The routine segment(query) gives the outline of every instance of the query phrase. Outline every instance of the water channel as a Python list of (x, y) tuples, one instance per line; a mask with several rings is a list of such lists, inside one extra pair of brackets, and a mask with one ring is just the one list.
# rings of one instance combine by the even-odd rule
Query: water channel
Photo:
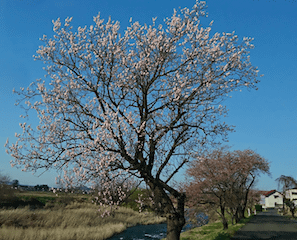
[[(165, 222), (164, 224), (142, 225), (138, 225), (127, 229), (121, 233), (118, 234), (108, 239), (109, 240), (142, 240), (157, 239), (161, 239), (166, 237), (166, 233), (167, 227)], [(187, 223), (184, 227), (182, 231), (182, 232), (192, 228), (197, 227), (204, 225), (208, 223), (208, 218), (205, 214), (201, 213), (197, 215), (197, 221), (195, 224), (188, 222)]]

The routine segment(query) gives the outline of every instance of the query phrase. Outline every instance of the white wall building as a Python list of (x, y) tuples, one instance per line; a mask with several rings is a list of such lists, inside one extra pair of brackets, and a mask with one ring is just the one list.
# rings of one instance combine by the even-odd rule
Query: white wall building
[(297, 204), (297, 188), (293, 188), (295, 189), (290, 189), (286, 191), (286, 198), (289, 199), (295, 203), (296, 206)]
[(283, 204), (283, 198), (282, 194), (275, 190), (272, 190), (263, 195), (265, 196), (265, 208), (270, 208), (281, 207)]
[[(272, 190), (267, 192), (263, 191), (259, 191), (260, 193), (260, 202), (259, 202), (262, 206), (264, 208), (271, 208), (282, 207), (283, 203), (283, 195), (279, 192), (275, 190)], [(290, 189), (285, 192), (285, 196), (288, 200), (289, 199), (294, 202), (297, 207), (297, 188), (293, 188), (295, 189)]]

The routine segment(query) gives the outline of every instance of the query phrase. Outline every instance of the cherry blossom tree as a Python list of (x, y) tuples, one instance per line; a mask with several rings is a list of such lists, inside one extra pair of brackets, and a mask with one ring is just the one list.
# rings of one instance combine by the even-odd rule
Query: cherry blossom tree
[(233, 174), (233, 181), (231, 186), (231, 190), (235, 203), (230, 205), (229, 204), (229, 208), (233, 209), (234, 214), (233, 215), (235, 219), (236, 223), (238, 223), (240, 219), (245, 218), (244, 214), (249, 200), (252, 196), (250, 192), (258, 176), (262, 173), (270, 175), (269, 168), (269, 164), (267, 160), (266, 160), (258, 154), (253, 151), (248, 149), (243, 151), (236, 151), (232, 154), (236, 165), (233, 169), (234, 173)]
[(139, 183), (133, 182), (130, 178), (129, 180), (121, 178), (116, 178), (112, 181), (105, 179), (101, 177), (102, 178), (97, 178), (92, 187), (93, 202), (100, 205), (102, 207), (99, 209), (102, 217), (111, 215), (114, 216), (115, 210), (117, 210), (119, 206), (123, 204), (127, 199), (129, 197), (138, 189)]
[(285, 195), (285, 192), (291, 188), (293, 188), (297, 186), (297, 182), (293, 177), (284, 175), (281, 175), (280, 177), (275, 180), (278, 182), (278, 187), (281, 188), (283, 195)]
[[(36, 80), (28, 87), (15, 92), (20, 95), (19, 102), (28, 110), (25, 116), (29, 115), (31, 110), (36, 112), (40, 122), (36, 128), (24, 122), (20, 125), (23, 130), (22, 134), (16, 134), (17, 142), (12, 144), (7, 143), (7, 151), (13, 157), (12, 166), (23, 166), (25, 171), (33, 171), (43, 168), (64, 169), (60, 177), (67, 186), (77, 182), (88, 182), (99, 177), (105, 179), (106, 190), (111, 182), (118, 177), (127, 179), (134, 177), (144, 181), (153, 192), (156, 205), (168, 219), (167, 239), (178, 239), (185, 221), (184, 216), (185, 193), (178, 191), (172, 183), (175, 175), (191, 160), (201, 145), (221, 138), (225, 139), (232, 128), (220, 120), (227, 112), (222, 102), (231, 92), (244, 88), (256, 88), (258, 69), (250, 64), (249, 50), (253, 48), (251, 37), (239, 41), (235, 33), (211, 33), (211, 26), (203, 27), (200, 22), (200, 18), (206, 16), (205, 2), (197, 1), (191, 10), (186, 8), (174, 12), (172, 17), (165, 19), (163, 24), (157, 24), (157, 19), (153, 18), (151, 25), (142, 25), (138, 22), (131, 22), (125, 31), (120, 31), (120, 24), (109, 19), (105, 23), (99, 13), (94, 19), (94, 25), (79, 27), (75, 32), (71, 26), (71, 18), (67, 18), (64, 24), (58, 19), (53, 22), (54, 37), (43, 36), (42, 40), (44, 44), (38, 50), (35, 59), (43, 61), (46, 66), (47, 76), (45, 80)], [(178, 204), (172, 204), (173, 197)]]
[(221, 218), (224, 229), (228, 229), (228, 223), (225, 215), (228, 209), (231, 213), (233, 218), (237, 222), (244, 217), (244, 213), (248, 202), (248, 198), (251, 188), (255, 182), (256, 177), (261, 173), (269, 173), (269, 164), (263, 157), (251, 150), (237, 151), (230, 152), (227, 147), (222, 147), (222, 148), (206, 152), (195, 161), (191, 161), (191, 166), (186, 170), (192, 180), (189, 184), (186, 184), (186, 189), (189, 205), (193, 206), (201, 204), (206, 204), (214, 208), (220, 216)]
[(286, 191), (292, 188), (296, 188), (297, 186), (297, 180), (290, 176), (282, 175), (280, 177), (275, 180), (278, 182), (278, 187), (281, 188), (283, 197), (283, 213), (285, 210), (285, 204), (289, 208), (293, 218), (294, 218), (294, 215), (297, 208), (296, 204), (291, 199), (287, 198), (286, 193)]

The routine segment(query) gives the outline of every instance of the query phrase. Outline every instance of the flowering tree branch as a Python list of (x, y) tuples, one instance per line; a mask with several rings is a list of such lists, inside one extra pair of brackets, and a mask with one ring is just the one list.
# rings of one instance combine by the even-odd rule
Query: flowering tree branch
[[(132, 23), (121, 35), (119, 22), (115, 22), (110, 19), (106, 22), (98, 16), (94, 17), (94, 24), (89, 27), (79, 27), (74, 33), (71, 26), (71, 18), (67, 18), (63, 25), (59, 19), (53, 22), (54, 38), (45, 36), (41, 39), (43, 43), (34, 59), (44, 61), (50, 82), (37, 80), (27, 88), (16, 92), (20, 97), (20, 102), (27, 111), (32, 110), (36, 112), (40, 122), (36, 129), (25, 123), (21, 124), (23, 132), (16, 135), (18, 139), (14, 144), (7, 145), (7, 151), (14, 159), (11, 164), (23, 166), (26, 171), (53, 168), (64, 170), (63, 181), (70, 185), (78, 181), (88, 182), (99, 177), (110, 179), (132, 176), (144, 180), (154, 193), (155, 200), (160, 202), (173, 225), (168, 228), (168, 233), (178, 237), (184, 223), (183, 206), (185, 196), (170, 185), (171, 179), (186, 163), (190, 161), (198, 148), (208, 141), (212, 141), (218, 136), (225, 138), (232, 128), (220, 120), (220, 116), (226, 114), (225, 106), (220, 105), (230, 92), (243, 88), (256, 88), (258, 70), (249, 62), (249, 50), (253, 48), (250, 38), (245, 38), (240, 43), (235, 33), (210, 34), (212, 22), (207, 28), (202, 27), (199, 19), (205, 15), (205, 2), (197, 1), (192, 10), (185, 8), (174, 12), (171, 18), (167, 18), (163, 24), (156, 26), (156, 18), (151, 25), (141, 25), (137, 22)], [(174, 196), (178, 201), (178, 207), (174, 206), (168, 194)]]

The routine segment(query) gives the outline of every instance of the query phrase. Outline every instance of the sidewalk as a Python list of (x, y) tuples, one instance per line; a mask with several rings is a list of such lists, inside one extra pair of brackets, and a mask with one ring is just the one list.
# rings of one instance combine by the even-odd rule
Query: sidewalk
[(294, 221), (282, 216), (278, 215), (276, 210), (268, 210), (267, 212), (263, 212), (259, 213), (251, 219), (251, 221), (246, 224), (242, 229), (237, 232), (231, 240), (251, 240), (249, 239), (256, 240), (266, 239), (277, 240), (297, 240), (297, 221)]

